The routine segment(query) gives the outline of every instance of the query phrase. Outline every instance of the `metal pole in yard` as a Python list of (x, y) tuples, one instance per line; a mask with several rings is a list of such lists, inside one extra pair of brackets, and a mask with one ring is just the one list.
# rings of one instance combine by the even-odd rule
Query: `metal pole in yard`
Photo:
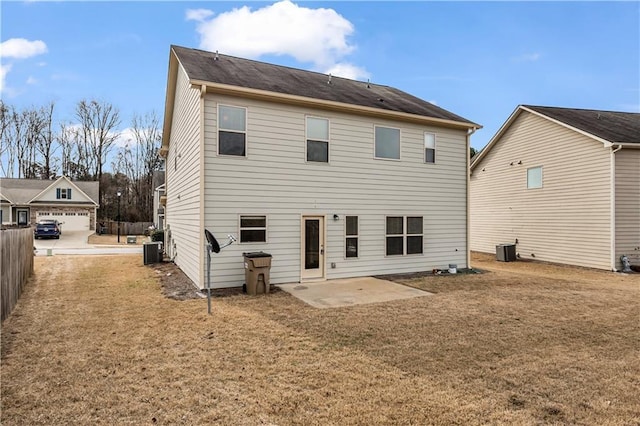
[(210, 316), (211, 312), (211, 293), (210, 280), (211, 258), (211, 252), (210, 245), (208, 245), (207, 248), (207, 282), (208, 304), (208, 313)]
[(117, 228), (117, 242), (120, 243), (120, 199), (122, 194), (121, 191), (119, 191), (117, 192), (118, 202), (118, 212), (117, 216), (118, 221)]

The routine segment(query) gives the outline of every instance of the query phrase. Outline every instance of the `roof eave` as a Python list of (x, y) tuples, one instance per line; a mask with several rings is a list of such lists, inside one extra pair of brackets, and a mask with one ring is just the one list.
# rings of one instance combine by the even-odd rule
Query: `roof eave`
[(165, 108), (162, 139), (162, 143), (159, 154), (165, 158), (168, 153), (169, 141), (172, 125), (174, 109), (178, 66), (179, 65), (177, 55), (176, 55), (172, 46), (170, 50), (170, 54), (168, 71), (165, 104)]
[(510, 126), (515, 119), (520, 115), (522, 111), (521, 106), (518, 106), (511, 114), (509, 117), (487, 144), (473, 159), (470, 165), (470, 171), (472, 172), (475, 168), (478, 163), (482, 160), (497, 142)]
[(612, 146), (626, 148), (640, 149), (640, 141), (636, 142), (610, 142), (608, 146)]
[(477, 123), (458, 121), (401, 112), (393, 111), (358, 105), (288, 94), (217, 83), (213, 83), (201, 80), (191, 79), (190, 82), (193, 88), (200, 88), (205, 87), (207, 93), (213, 93), (234, 96), (240, 96), (253, 99), (284, 103), (292, 105), (312, 107), (328, 110), (339, 111), (376, 117), (419, 123), (435, 124), (445, 127), (459, 129), (479, 129), (483, 127)]

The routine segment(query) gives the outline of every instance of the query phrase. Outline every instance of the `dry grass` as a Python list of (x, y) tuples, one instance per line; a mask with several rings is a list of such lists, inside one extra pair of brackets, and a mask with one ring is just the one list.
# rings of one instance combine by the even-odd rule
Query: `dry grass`
[[(119, 244), (117, 240), (117, 235), (105, 234), (100, 235), (96, 234), (91, 234), (88, 238), (88, 243), (94, 245), (135, 245), (133, 244), (127, 244), (127, 235), (121, 235)], [(143, 245), (144, 243), (149, 241), (149, 237), (142, 235), (136, 235), (136, 245)]]
[(488, 256), (478, 256), (474, 265), (490, 272), (478, 275), (427, 277), (410, 281), (411, 285), (436, 292), (436, 296), (379, 304), (327, 310), (313, 309), (282, 291), (262, 298), (242, 295), (214, 299), (213, 316), (206, 315), (206, 300), (173, 301), (162, 296), (154, 268), (142, 266), (138, 256), (80, 257), (37, 257), (36, 277), (2, 330), (2, 424), (119, 424), (123, 423), (192, 424), (552, 424), (624, 425), (640, 423), (640, 364), (638, 360), (640, 275), (624, 276), (588, 270), (530, 263), (497, 264)]

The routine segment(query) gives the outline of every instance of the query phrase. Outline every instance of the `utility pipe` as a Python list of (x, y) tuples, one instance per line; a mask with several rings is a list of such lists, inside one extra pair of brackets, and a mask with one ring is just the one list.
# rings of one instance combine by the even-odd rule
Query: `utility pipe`
[(466, 244), (467, 268), (471, 269), (471, 260), (470, 237), (470, 161), (471, 163), (470, 154), (470, 137), (479, 129), (476, 127), (472, 127), (467, 130), (466, 141)]

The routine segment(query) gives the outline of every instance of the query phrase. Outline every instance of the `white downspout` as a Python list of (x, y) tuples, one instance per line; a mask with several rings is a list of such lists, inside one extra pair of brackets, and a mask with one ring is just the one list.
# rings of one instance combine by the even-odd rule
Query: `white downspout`
[(198, 284), (200, 288), (205, 288), (205, 268), (204, 264), (205, 256), (205, 238), (204, 234), (205, 224), (205, 187), (206, 183), (205, 174), (205, 109), (205, 98), (207, 91), (207, 86), (203, 83), (200, 88), (199, 111), (199, 163), (200, 189), (199, 197), (200, 201), (199, 212), (200, 227), (199, 244), (199, 275), (200, 281)]
[(477, 130), (476, 126), (468, 129), (466, 137), (466, 250), (467, 268), (471, 268), (471, 260), (470, 237), (471, 233), (470, 220), (470, 153), (470, 138)]
[(615, 199), (616, 195), (615, 186), (616, 182), (615, 177), (616, 170), (615, 163), (615, 153), (621, 150), (623, 146), (619, 144), (615, 149), (611, 150), (610, 162), (611, 180), (611, 185), (610, 192), (611, 196), (610, 205), (610, 253), (610, 269), (615, 272), (617, 270), (616, 265), (616, 228), (615, 224), (616, 216), (615, 212), (616, 206)]

